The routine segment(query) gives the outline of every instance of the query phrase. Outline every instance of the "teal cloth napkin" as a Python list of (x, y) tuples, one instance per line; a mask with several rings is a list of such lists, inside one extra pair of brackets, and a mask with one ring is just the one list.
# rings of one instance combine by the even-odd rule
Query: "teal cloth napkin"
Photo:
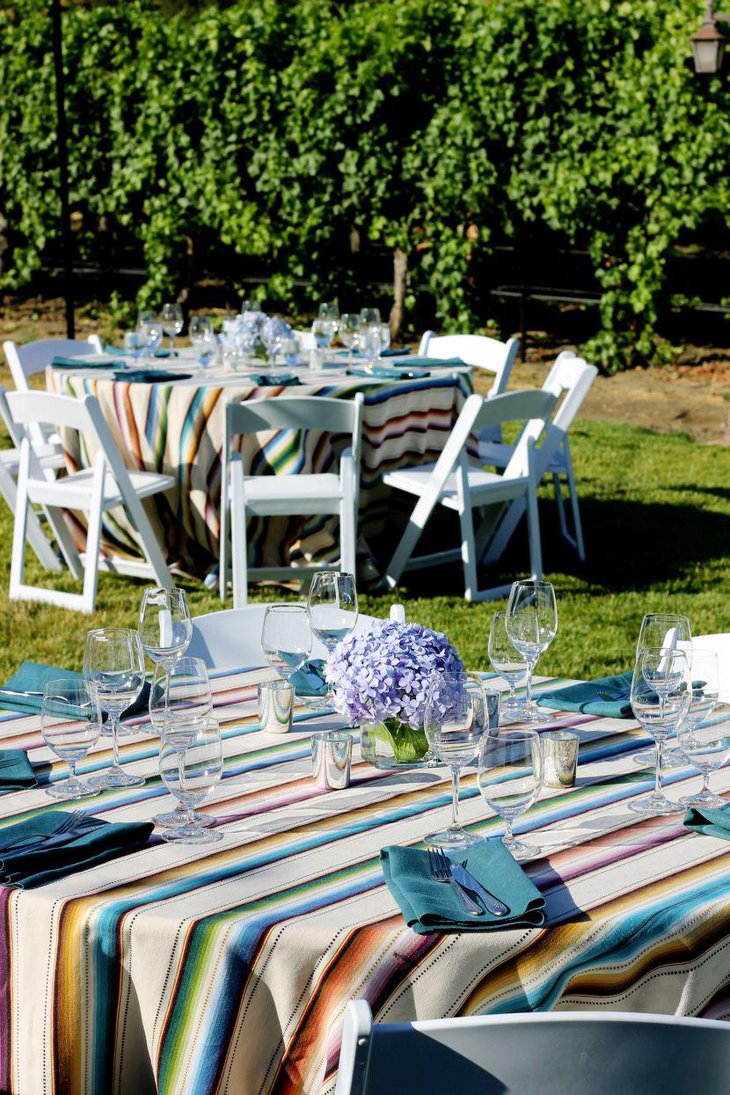
[(374, 377), (394, 380), (413, 379), (421, 379), (430, 376), (430, 372), (423, 370), (399, 369), (395, 367), (379, 368), (377, 366), (371, 369), (356, 367), (347, 368), (347, 375), (363, 377)]
[(0, 794), (7, 793), (18, 790), (32, 788), (37, 786), (37, 781), (25, 750), (1, 750), (0, 755)]
[(296, 693), (302, 696), (324, 697), (328, 690), (324, 674), (325, 663), (324, 659), (310, 659), (298, 670), (290, 676), (289, 681), (294, 685)]
[(130, 368), (122, 370), (115, 370), (113, 374), (115, 380), (120, 381), (150, 383), (189, 379), (193, 374), (187, 373), (173, 372), (169, 370), (160, 369)]
[(411, 347), (398, 348), (394, 347), (390, 347), (380, 352), (380, 357), (386, 358), (389, 357), (397, 357), (409, 355), (411, 354)]
[(54, 356), (50, 363), (53, 368), (90, 369), (108, 369), (117, 365), (116, 361), (111, 359), (103, 360), (89, 360), (85, 355), (77, 357)]
[(433, 932), (475, 932), (540, 926), (544, 920), (544, 898), (510, 854), (500, 840), (486, 840), (469, 848), (466, 863), (468, 870), (492, 893), (510, 906), (511, 915), (501, 918), (485, 913), (478, 917), (465, 915), (451, 884), (435, 882), (430, 876), (427, 851), (418, 848), (395, 846), (383, 848), (380, 853), (381, 864), (388, 886), (399, 905), (407, 923), (418, 935)]
[(301, 384), (300, 379), (295, 374), (287, 373), (285, 374), (251, 374), (247, 378), (251, 383), (257, 386), (296, 386)]
[(691, 808), (687, 810), (684, 820), (684, 827), (703, 834), (730, 840), (730, 801), (727, 807), (721, 808)]
[[(24, 661), (16, 672), (4, 686), (0, 687), (0, 708), (29, 714), (40, 713), (44, 686), (48, 681), (61, 677), (82, 679), (82, 674), (75, 671), (29, 661)], [(131, 718), (148, 711), (150, 687), (146, 682), (136, 702), (124, 714), (125, 718)]]
[(577, 711), (602, 717), (623, 718), (633, 718), (630, 699), (632, 672), (625, 673), (543, 692), (537, 698), (538, 705), (552, 710)]
[[(120, 357), (124, 357), (129, 356), (128, 352), (123, 348), (117, 347), (110, 345), (104, 345), (104, 353)], [(163, 349), (161, 348), (154, 351), (154, 357), (162, 359), (171, 357), (171, 351), (168, 349)], [(176, 352), (173, 356), (177, 356)]]
[(409, 367), (412, 365), (417, 367), (432, 368), (444, 368), (463, 367), (467, 364), (462, 359), (457, 357), (446, 359), (441, 359), (424, 356), (412, 355), (409, 360)]
[(89, 815), (84, 815), (67, 831), (59, 833), (59, 827), (69, 819), (68, 811), (44, 809), (34, 817), (0, 830), (0, 884), (29, 889), (131, 852), (145, 845), (153, 829), (153, 823), (109, 823)]

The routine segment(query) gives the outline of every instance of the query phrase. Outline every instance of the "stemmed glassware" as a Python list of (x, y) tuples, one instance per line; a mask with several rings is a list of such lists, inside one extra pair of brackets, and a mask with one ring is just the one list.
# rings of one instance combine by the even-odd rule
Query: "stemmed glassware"
[(185, 591), (178, 587), (149, 587), (144, 590), (140, 607), (138, 621), (138, 631), (143, 648), (152, 661), (169, 669), (188, 647), (192, 636), (192, 624)]
[(359, 347), (361, 320), (360, 315), (355, 313), (345, 313), (340, 316), (338, 331), (338, 336), (344, 347), (351, 351), (357, 351)]
[(703, 785), (700, 792), (683, 797), (679, 800), (684, 806), (702, 808), (722, 808), (728, 801), (710, 792), (709, 779), (711, 772), (723, 767), (730, 757), (730, 695), (720, 688), (718, 655), (713, 651), (695, 650), (692, 657), (691, 674), (692, 678), (690, 709), (678, 733), (679, 752), (683, 762), (688, 763), (700, 771), (703, 778)]
[(505, 821), (505, 832), (501, 840), (516, 860), (535, 855), (535, 851), (514, 837), (513, 828), (515, 819), (527, 811), (538, 799), (543, 785), (543, 757), (539, 735), (535, 730), (506, 727), (486, 733), (480, 742), (477, 779), (480, 791), (486, 804)]
[[(358, 604), (355, 577), (350, 573), (331, 571), (320, 571), (314, 575), (308, 595), (308, 608), (312, 633), (325, 647), (329, 656), (340, 641), (354, 629), (358, 614)], [(325, 697), (317, 699), (317, 706), (333, 708), (334, 695), (330, 690)]]
[(87, 754), (99, 738), (101, 726), (99, 706), (93, 687), (86, 681), (62, 677), (48, 681), (44, 687), (41, 709), (41, 727), (44, 740), (53, 753), (68, 764), (70, 773), (69, 778), (60, 782), (49, 784), (45, 789), (48, 796), (61, 800), (76, 800), (97, 795), (100, 789), (78, 779), (75, 767)]
[(184, 730), (180, 728), (174, 735), (170, 733), (161, 738), (159, 764), (161, 777), (168, 789), (181, 802), (183, 816), (180, 825), (163, 830), (163, 837), (166, 841), (193, 844), (213, 843), (222, 839), (222, 833), (205, 827), (198, 822), (195, 808), (201, 805), (210, 794), (221, 778), (223, 763), (221, 738), (219, 725), (215, 720), (209, 719), (202, 722), (191, 724)]
[(655, 789), (648, 797), (629, 802), (629, 807), (636, 812), (645, 815), (666, 815), (682, 812), (683, 807), (667, 798), (662, 789), (662, 770), (664, 745), (669, 736), (682, 726), (690, 708), (692, 689), (687, 653), (674, 648), (645, 648), (637, 659), (631, 686), (631, 703), (634, 715), (642, 727), (653, 737), (656, 744), (656, 764)]
[(91, 685), (100, 707), (109, 717), (113, 748), (113, 764), (107, 772), (93, 778), (89, 781), (92, 786), (102, 789), (112, 789), (143, 785), (144, 778), (125, 772), (119, 763), (119, 722), (122, 712), (136, 700), (141, 692), (145, 681), (144, 656), (138, 633), (130, 629), (120, 628), (107, 628), (90, 631), (87, 635), (84, 663), (84, 677)]
[[(636, 654), (637, 661), (645, 649), (675, 648), (685, 651), (691, 664), (691, 642), (692, 638), (690, 620), (683, 614), (665, 613), (648, 613), (643, 618), (637, 639)], [(634, 756), (634, 763), (640, 766), (656, 765), (656, 752), (653, 748), (642, 750)], [(682, 766), (685, 762), (676, 750), (665, 757), (665, 766)]]
[(125, 354), (133, 358), (135, 362), (139, 359), (144, 352), (147, 345), (147, 337), (141, 330), (126, 331), (123, 336), (123, 346)]
[(137, 325), (137, 330), (144, 335), (146, 346), (146, 352), (149, 359), (153, 357), (156, 350), (162, 342), (163, 332), (162, 323), (154, 311), (145, 311), (138, 312)]
[[(710, 719), (716, 706), (720, 701), (721, 689), (718, 656), (716, 652), (704, 649), (698, 650), (692, 649), (689, 657), (691, 676), (691, 692), (690, 707), (682, 728), (682, 733), (687, 740), (691, 738), (694, 728)], [(687, 752), (678, 737), (678, 747), (667, 754), (664, 766), (684, 766), (687, 762)]]
[(262, 652), (271, 666), (286, 680), (304, 664), (311, 652), (312, 636), (308, 610), (304, 604), (282, 603), (268, 606), (265, 613), (261, 639)]
[(481, 681), (465, 674), (434, 674), (430, 679), (424, 714), (424, 730), (431, 749), (439, 761), (450, 768), (452, 777), (452, 820), (447, 829), (426, 837), (428, 842), (456, 851), (480, 840), (462, 828), (459, 815), (459, 782), (462, 768), (475, 762), (480, 741), (487, 727), (486, 705)]
[(380, 312), (378, 308), (362, 308), (360, 314), (361, 322), (366, 325), (379, 325), (381, 321)]
[(504, 721), (518, 721), (524, 717), (524, 703), (516, 696), (516, 688), (519, 682), (526, 678), (528, 667), (524, 657), (520, 656), (508, 634), (506, 624), (506, 612), (495, 612), (492, 619), (488, 641), (488, 657), (493, 670), (507, 682), (510, 694), (501, 702), (500, 709)]
[(523, 721), (530, 723), (547, 721), (554, 716), (543, 715), (538, 709), (532, 698), (532, 679), (539, 656), (547, 649), (555, 637), (558, 627), (558, 614), (554, 588), (548, 581), (525, 580), (512, 583), (506, 614), (506, 626), (507, 634), (516, 650), (522, 655), (527, 665), (525, 681), (526, 692), (523, 716)]
[(161, 313), (161, 319), (164, 333), (169, 337), (170, 343), (170, 352), (173, 357), (175, 353), (174, 346), (174, 338), (181, 333), (184, 325), (183, 314), (181, 306), (176, 303), (164, 303)]

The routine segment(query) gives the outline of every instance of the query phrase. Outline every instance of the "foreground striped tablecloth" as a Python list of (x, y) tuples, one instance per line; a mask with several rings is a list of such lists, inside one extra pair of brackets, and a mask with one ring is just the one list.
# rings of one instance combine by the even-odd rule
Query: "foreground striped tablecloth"
[[(379, 483), (384, 470), (436, 460), (472, 387), (470, 369), (434, 370), (431, 375), (414, 381), (348, 377), (344, 372), (301, 374), (302, 383), (295, 387), (259, 387), (244, 376), (200, 372), (190, 379), (151, 384), (116, 381), (108, 374), (91, 369), (76, 373), (48, 367), (48, 390), (77, 397), (93, 393), (98, 399), (117, 445), (131, 469), (169, 473), (177, 481), (174, 489), (152, 499), (150, 515), (168, 559), (180, 571), (202, 577), (219, 555), (221, 470), (226, 401), (295, 396), (350, 398), (362, 390), (364, 402), (359, 531), (362, 551), (375, 544), (392, 512), (390, 493)], [(251, 520), (248, 539), (250, 565), (287, 565), (290, 559), (328, 561), (338, 557), (337, 520), (273, 518)], [(243, 450), (246, 474), (321, 472), (333, 469), (338, 453), (317, 434), (296, 445), (270, 439), (259, 451)], [(137, 547), (136, 535), (121, 509), (104, 516), (105, 543), (111, 548), (132, 551)], [(68, 436), (68, 458), (73, 469), (88, 465), (94, 454), (89, 448), (80, 449), (76, 436)]]
[[(294, 733), (284, 737), (264, 736), (255, 724), (256, 683), (273, 675), (267, 670), (247, 670), (214, 679), (215, 705), (225, 738), (226, 773), (209, 806), (225, 837), (207, 850), (155, 842), (140, 852), (29, 892), (0, 888), (0, 1090), (22, 1093), (194, 1093), (333, 1092), (343, 1011), (350, 998), (364, 996), (381, 1021), (551, 1008), (604, 1008), (730, 1018), (730, 843), (685, 832), (679, 819), (638, 820), (627, 808), (628, 800), (650, 789), (651, 777), (631, 760), (644, 738), (631, 722), (558, 715), (553, 725), (572, 725), (582, 737), (579, 782), (574, 790), (546, 793), (517, 828), (542, 854), (527, 869), (546, 897), (548, 921), (543, 929), (422, 937), (408, 930), (382, 878), (377, 855), (382, 845), (417, 841), (446, 822), (450, 790), (442, 771), (384, 774), (356, 760), (351, 788), (336, 793), (318, 790), (310, 778), (309, 735), (339, 720), (299, 710)], [(149, 778), (144, 788), (106, 794), (83, 807), (110, 820), (147, 819), (170, 803), (156, 773), (157, 743), (142, 720), (137, 737), (124, 739), (123, 761)], [(1, 743), (27, 748), (34, 763), (49, 762), (35, 717), (1, 716)], [(502, 830), (483, 805), (472, 774), (463, 779), (464, 815), (474, 830), (490, 837)], [(0, 825), (50, 805), (41, 788), (0, 797)], [(700, 782), (685, 769), (668, 773), (672, 793), (683, 794)], [(106, 766), (110, 757), (104, 738), (82, 767), (88, 772)], [(730, 770), (716, 775), (715, 786), (730, 796)], [(41, 780), (62, 778), (58, 765), (40, 768)]]

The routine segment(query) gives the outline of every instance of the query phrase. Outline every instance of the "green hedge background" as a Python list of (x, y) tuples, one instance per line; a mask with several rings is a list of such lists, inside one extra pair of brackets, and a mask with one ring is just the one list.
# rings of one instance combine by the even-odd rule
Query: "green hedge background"
[[(476, 264), (495, 263), (494, 238), (517, 236), (533, 223), (564, 233), (572, 243), (588, 248), (601, 292), (600, 331), (586, 350), (607, 371), (663, 357), (656, 321), (666, 303), (665, 264), (673, 248), (729, 220), (730, 84), (727, 75), (700, 78), (692, 72), (688, 40), (702, 16), (700, 0), (386, 0), (237, 0), (231, 4), (161, 6), (151, 0), (69, 5), (63, 14), (70, 138), (72, 209), (84, 217), (77, 235), (81, 253), (94, 258), (100, 220), (142, 247), (148, 278), (140, 298), (156, 302), (181, 284), (190, 248), (214, 247), (264, 262), (271, 273), (265, 294), (285, 307), (295, 298), (297, 278), (313, 279), (315, 293), (332, 291), (351, 277), (353, 233), (367, 244), (399, 248), (409, 257), (409, 305), (428, 293), (444, 328), (473, 329), (486, 319), (471, 277)], [(2, 284), (13, 289), (28, 284), (59, 227), (50, 14), (47, 0), (18, 0), (0, 11), (0, 205), (11, 244)]]

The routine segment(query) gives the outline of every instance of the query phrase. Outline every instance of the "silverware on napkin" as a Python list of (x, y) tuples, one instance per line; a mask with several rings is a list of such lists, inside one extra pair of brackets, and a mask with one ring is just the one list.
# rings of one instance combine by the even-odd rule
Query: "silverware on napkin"
[(459, 884), (469, 892), (477, 896), (483, 903), (487, 912), (497, 917), (508, 916), (511, 908), (485, 888), (479, 881), (465, 866), (452, 861), (451, 866), (452, 875)]
[(471, 916), (481, 916), (484, 912), (481, 906), (475, 902), (466, 889), (458, 882), (453, 873), (453, 864), (447, 858), (440, 848), (430, 846), (427, 848), (429, 869), (432, 878), (436, 881), (450, 884), (457, 896), (462, 909)]

